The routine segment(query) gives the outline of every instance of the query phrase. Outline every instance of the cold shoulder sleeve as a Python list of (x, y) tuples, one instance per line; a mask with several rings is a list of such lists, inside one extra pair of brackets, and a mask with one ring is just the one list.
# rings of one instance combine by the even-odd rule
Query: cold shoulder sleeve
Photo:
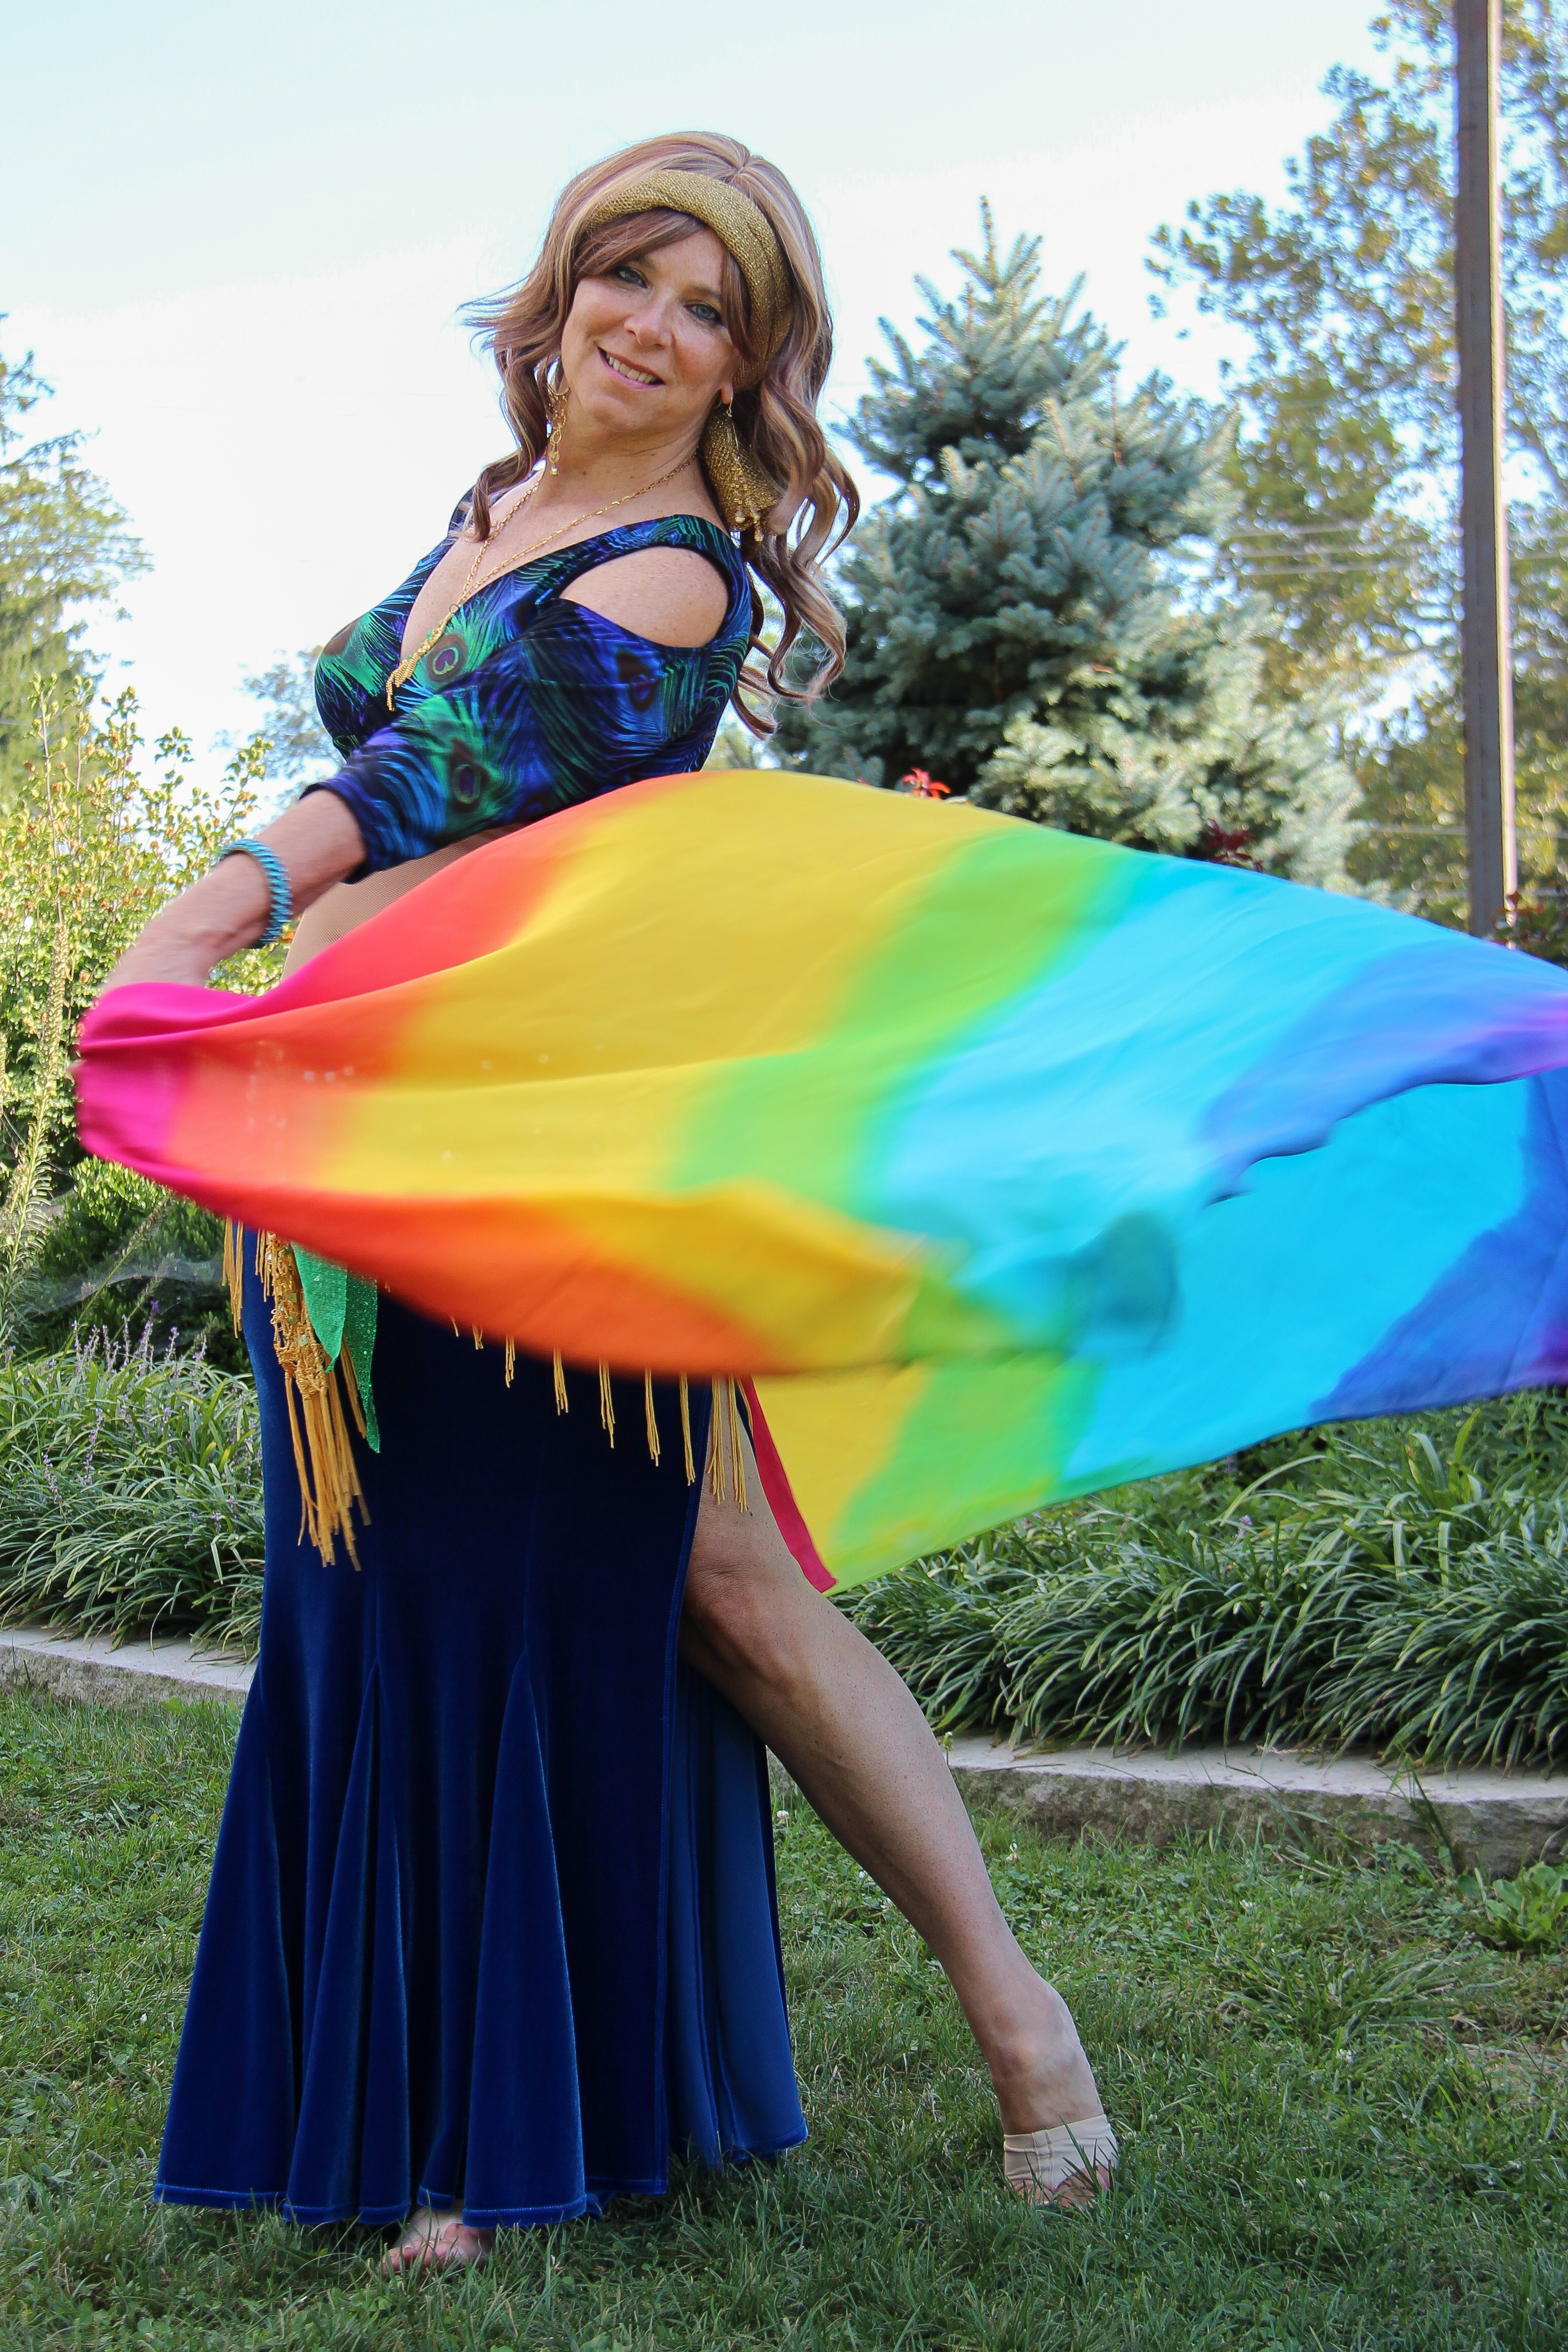
[(489, 828), (528, 822), (644, 776), (682, 772), (703, 765), (735, 684), (743, 648), (729, 632), (706, 647), (664, 646), (632, 634), (573, 600), (556, 600), (536, 610), (521, 631), (465, 670), (462, 634), (450, 631), (431, 648), (394, 717), (363, 741), (335, 775), (310, 789), (332, 790), (352, 809), (365, 839), (367, 871), (393, 866)]

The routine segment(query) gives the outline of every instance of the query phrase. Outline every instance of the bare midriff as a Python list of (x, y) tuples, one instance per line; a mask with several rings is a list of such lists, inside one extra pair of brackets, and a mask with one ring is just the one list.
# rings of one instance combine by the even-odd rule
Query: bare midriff
[(285, 973), (297, 970), (328, 946), (400, 899), (444, 866), (494, 840), (508, 828), (493, 828), (458, 843), (446, 845), (424, 856), (370, 875), (356, 882), (341, 883), (326, 891), (301, 915), (286, 959)]

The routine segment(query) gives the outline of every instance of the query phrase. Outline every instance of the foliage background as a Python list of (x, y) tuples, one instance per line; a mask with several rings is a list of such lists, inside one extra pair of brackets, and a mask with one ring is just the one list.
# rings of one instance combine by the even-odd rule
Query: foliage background
[[(106, 713), (95, 715), (85, 686), (35, 685), (32, 741), (0, 820), (0, 1345), (61, 1338), (60, 1287), (77, 1287), (86, 1309), (72, 1320), (122, 1328), (155, 1310), (149, 1287), (128, 1307), (102, 1300), (104, 1284), (142, 1278), (171, 1258), (206, 1264), (207, 1307), (192, 1315), (165, 1296), (164, 1317), (206, 1331), (212, 1343), (233, 1362), (233, 1335), (214, 1305), (217, 1223), (146, 1185), (96, 1174), (80, 1194), (67, 1182), (83, 1165), (75, 1139), (68, 1066), (69, 1035), (117, 957), (159, 905), (209, 865), (223, 844), (249, 829), (256, 813), (267, 745), (261, 736), (241, 748), (214, 782), (193, 773), (192, 745), (177, 733), (160, 738), (152, 772), (141, 761), (134, 695), (124, 692)], [(278, 950), (250, 950), (220, 971), (220, 982), (240, 988), (265, 987), (281, 970)]]
[[(1227, 472), (1237, 503), (1218, 539), (1218, 577), (1238, 593), (1265, 590), (1280, 619), (1269, 650), (1268, 687), (1279, 698), (1333, 688), (1346, 708), (1344, 743), (1361, 787), (1367, 828), (1350, 857), (1353, 877), (1444, 921), (1464, 920), (1462, 735), (1458, 647), (1457, 370), (1453, 330), (1453, 88), (1451, 11), (1444, 0), (1392, 0), (1373, 21), (1388, 69), (1379, 78), (1336, 68), (1324, 87), (1336, 110), (1330, 126), (1288, 163), (1289, 194), (1276, 206), (1244, 190), (1194, 202), (1185, 224), (1158, 232), (1155, 262), (1166, 293), (1186, 292), (1234, 332), (1241, 355), (1229, 368)], [(1563, 622), (1568, 538), (1568, 18), (1560, 0), (1506, 0), (1502, 10), (1503, 222), (1521, 868), (1527, 899), (1556, 892), (1568, 820), (1563, 747), (1568, 739), (1568, 643)]]
[(1037, 239), (1019, 238), (1003, 255), (983, 207), (981, 247), (955, 254), (963, 282), (952, 299), (925, 280), (919, 345), (885, 328), (892, 362), (877, 363), (847, 435), (862, 456), (897, 488), (864, 519), (836, 572), (848, 625), (845, 676), (814, 709), (787, 709), (777, 743), (787, 759), (888, 786), (919, 768), (975, 802), (1067, 829), (1187, 856), (1244, 852), (1249, 862), (1319, 883), (1343, 880), (1352, 789), (1320, 697), (1270, 700), (1264, 691), (1270, 614), (1265, 594), (1211, 594), (1204, 555), (1232, 506), (1223, 430), (1155, 379), (1129, 394), (1119, 383), (1119, 352), (1071, 290), (1054, 301), (1040, 291)]
[[(1158, 377), (1127, 389), (1117, 347), (1071, 289), (1048, 296), (1031, 238), (959, 252), (955, 292), (926, 284), (917, 335), (891, 338), (849, 436), (893, 489), (839, 562), (850, 627), (846, 677), (813, 713), (788, 712), (773, 754), (894, 787), (920, 769), (983, 803), (1116, 840), (1375, 891), (1448, 921), (1462, 915), (1462, 753), (1457, 698), (1448, 12), (1435, 0), (1396, 0), (1378, 23), (1387, 75), (1332, 75), (1333, 122), (1293, 165), (1282, 205), (1240, 192), (1201, 200), (1155, 244), (1165, 300), (1190, 295), (1237, 339), (1226, 400), (1205, 404)], [(310, 655), (281, 657), (248, 678), (265, 724), (214, 772), (176, 730), (143, 745), (133, 696), (100, 705), (83, 620), (144, 560), (112, 496), (83, 468), (77, 437), (28, 438), (45, 387), (29, 357), (0, 371), (0, 1347), (12, 1511), (0, 1541), (0, 1606), (125, 1630), (166, 1620), (244, 1640), (254, 1600), (256, 1476), (241, 1356), (216, 1294), (216, 1223), (122, 1172), (82, 1163), (72, 1137), (67, 1059), (72, 1025), (141, 922), (330, 752), (309, 707)], [(1368, 1738), (1427, 1755), (1530, 1760), (1554, 1752), (1563, 1727), (1568, 1425), (1552, 1402), (1312, 1440), (1307, 1462), (1281, 1469), (1281, 1449), (1032, 1522), (874, 1589), (853, 1605), (943, 1721), (1008, 1720), (1044, 1736)], [(1521, 836), (1530, 897), (1513, 941), (1568, 961), (1568, 907), (1555, 896), (1568, 673), (1568, 34), (1560, 0), (1508, 0), (1505, 99)], [(267, 985), (277, 950), (235, 959), (228, 985)], [(221, 1507), (211, 1481), (214, 1429), (231, 1424)], [(155, 1527), (158, 1475), (174, 1500)]]

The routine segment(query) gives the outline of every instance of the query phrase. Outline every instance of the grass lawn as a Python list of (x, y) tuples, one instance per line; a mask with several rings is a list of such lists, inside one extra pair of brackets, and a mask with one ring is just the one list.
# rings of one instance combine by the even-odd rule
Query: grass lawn
[(1561, 2347), (1568, 2324), (1567, 2057), (1568, 1952), (1518, 1957), (1478, 1945), (1459, 1898), (1406, 1858), (1375, 1869), (1301, 1851), (1192, 1845), (1160, 1854), (1036, 1842), (992, 1818), (983, 1827), (999, 1895), (1021, 1937), (1072, 2000), (1126, 2151), (1118, 2191), (1086, 2218), (1029, 2211), (1002, 2190), (995, 2115), (954, 2000), (920, 1945), (802, 1806), (779, 1829), (780, 1894), (797, 2055), (812, 2139), (776, 2167), (679, 2179), (669, 2200), (620, 2202), (606, 2221), (506, 2236), (489, 2271), (463, 2280), (387, 2285), (375, 2274), (379, 2236), (153, 2208), (148, 2193), (235, 1722), (226, 1712), (72, 1709), (16, 1693), (0, 1696), (0, 2347), (298, 2347), (328, 2352), (523, 2344), (544, 2347)]

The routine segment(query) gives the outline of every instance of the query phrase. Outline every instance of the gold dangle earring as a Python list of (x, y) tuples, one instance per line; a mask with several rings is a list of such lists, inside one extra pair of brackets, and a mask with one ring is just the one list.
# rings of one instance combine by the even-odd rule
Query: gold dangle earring
[(567, 383), (558, 362), (556, 370), (547, 383), (546, 403), (549, 424), (549, 436), (547, 444), (547, 459), (549, 470), (552, 476), (559, 476), (560, 446), (569, 398)]
[(757, 531), (779, 499), (780, 491), (742, 441), (734, 421), (732, 402), (719, 400), (703, 432), (699, 455), (719, 509), (730, 530)]

